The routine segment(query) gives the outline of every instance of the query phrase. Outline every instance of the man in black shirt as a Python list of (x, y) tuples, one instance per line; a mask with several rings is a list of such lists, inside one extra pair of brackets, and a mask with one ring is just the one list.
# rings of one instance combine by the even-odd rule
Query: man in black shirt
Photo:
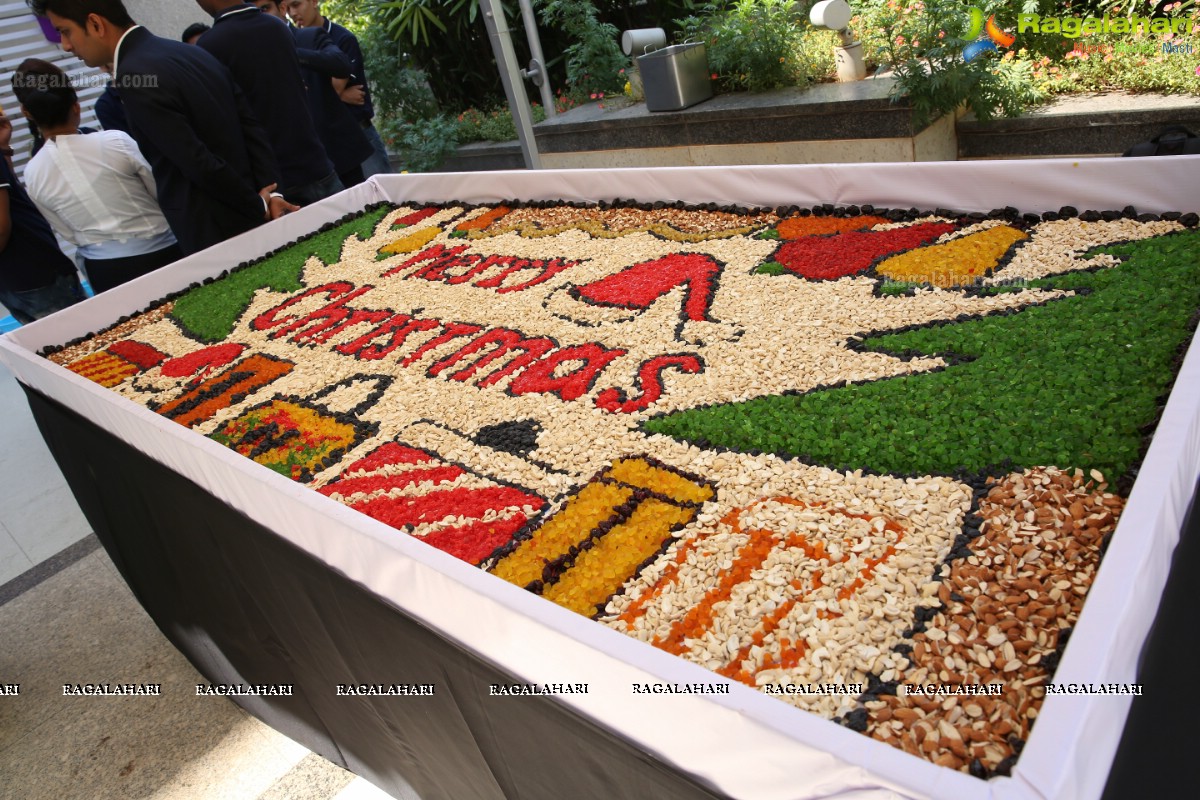
[(104, 130), (119, 130), (129, 134), (129, 125), (118, 92), (110, 81), (104, 91), (97, 99), (94, 106), (94, 113)]
[(192, 23), (186, 27), (181, 35), (181, 41), (187, 44), (196, 45), (200, 37), (209, 31), (211, 27), (202, 23)]

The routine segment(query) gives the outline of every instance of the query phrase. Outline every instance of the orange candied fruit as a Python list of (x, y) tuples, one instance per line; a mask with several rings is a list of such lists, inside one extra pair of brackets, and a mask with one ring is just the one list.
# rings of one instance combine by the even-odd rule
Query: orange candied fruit
[(862, 215), (850, 217), (831, 217), (795, 216), (781, 221), (777, 227), (779, 238), (785, 240), (792, 240), (808, 236), (823, 235), (862, 230), (890, 222), (886, 218), (872, 215)]
[(501, 205), (493, 208), (480, 215), (459, 224), (455, 229), (461, 232), (485, 230), (495, 222), (511, 212), (511, 208)]

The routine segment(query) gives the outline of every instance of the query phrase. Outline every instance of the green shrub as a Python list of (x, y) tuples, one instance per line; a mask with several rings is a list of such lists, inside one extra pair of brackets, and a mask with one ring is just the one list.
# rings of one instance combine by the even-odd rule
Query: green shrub
[[(457, 115), (442, 114), (423, 119), (405, 120), (392, 117), (386, 118), (380, 128), (381, 135), (390, 150), (400, 155), (404, 161), (404, 169), (411, 172), (427, 172), (437, 169), (460, 145), (478, 141), (506, 142), (517, 138), (516, 127), (507, 107), (500, 107), (486, 112), (471, 108)], [(534, 103), (530, 109), (535, 124), (545, 119), (544, 108)]]
[[(506, 105), (486, 112), (473, 108), (468, 109), (457, 116), (458, 129), (455, 135), (459, 145), (477, 141), (486, 141), (507, 142), (518, 138), (515, 122)], [(545, 110), (534, 102), (531, 106), (531, 114), (534, 125), (545, 120)]]
[(378, 114), (410, 120), (429, 118), (437, 115), (440, 109), (424, 71), (414, 67), (407, 58), (400, 44), (390, 38), (382, 26), (369, 26), (359, 37), (363, 52), (366, 72), (370, 80), (373, 102)]
[(628, 66), (628, 59), (623, 53), (618, 42), (620, 33), (615, 25), (601, 21), (597, 7), (588, 0), (547, 0), (540, 11), (544, 25), (557, 27), (573, 42), (564, 49), (568, 90), (578, 93), (621, 93), (625, 81), (621, 70)]
[(452, 115), (438, 115), (427, 119), (407, 120), (392, 118), (386, 119), (380, 132), (389, 149), (402, 157), (405, 170), (413, 172), (425, 172), (437, 169), (455, 150), (459, 143), (457, 139), (459, 124)]
[(813, 65), (821, 62), (804, 56), (805, 34), (811, 29), (807, 20), (808, 5), (791, 0), (736, 0), (730, 6), (711, 4), (702, 8), (702, 14), (678, 21), (683, 35), (690, 39), (705, 42), (710, 67), (723, 90), (761, 91), (807, 84), (815, 78)]
[(1191, 53), (1181, 52), (1165, 53), (1162, 48), (1162, 37), (1135, 35), (1102, 34), (1080, 40), (1058, 59), (1044, 57), (1033, 64), (1033, 76), (1051, 93), (1121, 89), (1136, 92), (1158, 92), (1172, 94), (1200, 94), (1200, 75), (1196, 71), (1200, 37), (1195, 34), (1185, 38), (1175, 37), (1168, 41), (1175, 45), (1190, 45)]
[(818, 29), (810, 26), (802, 34), (800, 47), (796, 56), (807, 79), (814, 82), (836, 81), (835, 47), (840, 45), (840, 38), (836, 32), (824, 29)]
[[(859, 5), (859, 16), (853, 23), (863, 34), (865, 57), (883, 69), (890, 68), (896, 81), (895, 100), (906, 96), (914, 111), (914, 123), (921, 127), (965, 104), (980, 119), (1017, 115), (1046, 97), (1035, 80), (1030, 63), (1018, 58), (1010, 51), (999, 57), (987, 53), (969, 62), (962, 57), (969, 20), (963, 4), (949, 0), (933, 0), (901, 3), (894, 0), (866, 0)], [(989, 16), (1005, 4), (981, 2), (979, 6)]]
[[(415, 66), (423, 69), (434, 94), (444, 110), (460, 108), (474, 102), (494, 102), (504, 97), (500, 77), (494, 63), (492, 48), (477, 0), (360, 0), (355, 3), (369, 19), (369, 27), (358, 29), (361, 34), (372, 28), (395, 41)], [(523, 45), (524, 33), (518, 24), (513, 31), (514, 39)], [(510, 21), (517, 4), (506, 2)]]

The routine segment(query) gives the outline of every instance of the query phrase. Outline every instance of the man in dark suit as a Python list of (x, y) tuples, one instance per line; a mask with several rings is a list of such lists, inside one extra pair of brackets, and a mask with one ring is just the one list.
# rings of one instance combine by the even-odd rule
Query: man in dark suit
[(129, 126), (119, 94), (110, 82), (94, 104), (94, 113), (104, 130), (118, 130), (129, 133)]
[(254, 0), (255, 4), (266, 15), (277, 17), (287, 25), (295, 40), (309, 109), (318, 133), (343, 185), (348, 188), (365, 180), (362, 165), (374, 152), (361, 126), (331, 84), (330, 78), (350, 79), (352, 66), (349, 57), (340, 50), (321, 27), (297, 28), (289, 24), (277, 0)]
[(377, 130), (373, 124), (374, 110), (361, 47), (355, 35), (345, 28), (327, 19), (320, 13), (319, 0), (284, 0), (284, 9), (298, 28), (319, 28), (325, 31), (333, 41), (350, 59), (352, 67), (352, 77), (342, 90), (344, 102), (359, 124), (372, 147), (372, 153), (362, 165), (365, 177), (370, 177), (375, 174), (387, 174), (391, 172), (388, 153)]
[(343, 187), (318, 135), (308, 107), (295, 41), (286, 28), (253, 5), (236, 0), (197, 0), (200, 7), (214, 18), (213, 26), (197, 43), (228, 68), (246, 96), (255, 115), (269, 135), (280, 169), (280, 191), (288, 201), (301, 205), (310, 204), (340, 191)]
[(154, 172), (159, 202), (184, 254), (194, 253), (295, 209), (276, 192), (277, 168), (270, 144), (229, 72), (205, 50), (162, 38), (135, 24), (120, 0), (28, 0), (35, 14), (47, 17), (62, 37), (62, 47), (91, 66), (110, 68), (123, 103), (133, 136)]

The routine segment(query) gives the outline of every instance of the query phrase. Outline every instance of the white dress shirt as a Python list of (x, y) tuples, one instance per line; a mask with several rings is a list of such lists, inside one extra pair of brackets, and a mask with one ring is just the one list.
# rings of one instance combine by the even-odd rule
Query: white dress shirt
[(155, 184), (150, 167), (133, 140), (125, 132), (113, 130), (87, 134), (60, 135), (46, 143), (26, 166), (24, 176), (28, 194), (58, 234), (77, 247), (80, 254), (89, 259), (110, 259), (156, 252), (176, 242), (158, 205)]

